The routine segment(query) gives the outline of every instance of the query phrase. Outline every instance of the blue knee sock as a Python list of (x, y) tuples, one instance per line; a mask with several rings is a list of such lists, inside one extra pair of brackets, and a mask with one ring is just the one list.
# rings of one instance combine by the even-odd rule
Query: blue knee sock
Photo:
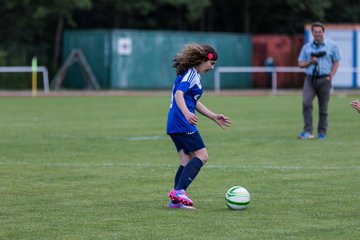
[[(183, 171), (185, 167), (182, 165), (180, 165), (176, 173), (174, 183), (174, 188), (176, 187), (178, 183)], [(180, 202), (176, 200), (172, 200), (173, 203), (176, 204)]]
[(190, 161), (185, 167), (182, 173), (178, 183), (175, 188), (176, 190), (180, 190), (182, 189), (186, 190), (187, 188), (195, 178), (203, 165), (202, 161), (199, 158), (195, 157), (190, 160)]
[(182, 173), (185, 167), (182, 165), (180, 165), (176, 173), (174, 183), (174, 188), (176, 187), (178, 183)]

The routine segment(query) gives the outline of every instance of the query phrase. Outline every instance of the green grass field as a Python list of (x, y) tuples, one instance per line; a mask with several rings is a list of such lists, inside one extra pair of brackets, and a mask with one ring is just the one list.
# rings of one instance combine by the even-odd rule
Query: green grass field
[[(173, 178), (178, 165), (178, 157), (172, 142), (165, 134), (166, 120), (170, 97), (40, 97), (36, 98), (12, 97), (0, 99), (0, 239), (163, 239), (360, 239), (360, 115), (348, 105), (353, 98), (332, 96), (330, 103), (328, 140), (296, 141), (296, 136), (302, 129), (301, 96), (283, 96), (241, 97), (209, 96), (205, 94), (201, 101), (214, 111), (223, 113), (233, 119), (233, 126), (226, 132), (204, 117), (200, 117), (199, 129), (209, 152), (209, 161), (188, 190), (198, 210), (192, 211), (167, 209), (162, 206), (168, 202), (167, 192), (173, 187)], [(226, 189), (240, 184), (249, 190), (252, 198), (250, 206), (244, 211), (230, 211), (223, 202)], [(317, 107), (314, 103), (315, 127), (317, 119)]]

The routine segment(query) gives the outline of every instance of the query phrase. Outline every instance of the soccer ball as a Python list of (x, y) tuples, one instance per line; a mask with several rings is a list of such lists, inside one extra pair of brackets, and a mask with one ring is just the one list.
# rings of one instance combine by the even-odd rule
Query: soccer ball
[(225, 195), (225, 202), (227, 206), (231, 209), (235, 210), (239, 210), (246, 209), (248, 206), (250, 202), (250, 195), (248, 191), (244, 188), (240, 186), (235, 186), (231, 188), (230, 188)]

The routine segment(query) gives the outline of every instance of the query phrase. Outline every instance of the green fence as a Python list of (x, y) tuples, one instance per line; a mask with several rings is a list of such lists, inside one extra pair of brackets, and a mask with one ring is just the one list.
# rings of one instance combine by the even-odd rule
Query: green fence
[[(66, 58), (68, 56), (72, 49), (81, 49), (84, 54), (98, 81), (101, 87), (107, 89), (111, 88), (110, 73), (111, 51), (111, 44), (110, 31), (106, 30), (79, 30), (75, 31), (65, 31), (63, 41), (63, 62)], [(67, 76), (64, 81), (63, 86), (66, 88), (82, 88), (85, 86), (79, 64), (73, 64), (70, 68)]]
[[(66, 31), (64, 35), (63, 55), (65, 60), (66, 57), (72, 49), (81, 49), (86, 57), (96, 76), (101, 87), (107, 89), (168, 89), (172, 87), (173, 82), (175, 75), (175, 71), (171, 66), (171, 60), (180, 49), (187, 43), (191, 42), (206, 43), (214, 46), (219, 51), (219, 59), (216, 66), (251, 66), (251, 38), (249, 35), (218, 33), (203, 33), (160, 31), (118, 30), (98, 30), (96, 31)], [(251, 74), (243, 76), (239, 80), (239, 75), (234, 73), (222, 76), (222, 88), (248, 88), (252, 87), (251, 80)], [(70, 88), (81, 88), (84, 84), (82, 80), (80, 69), (77, 65), (73, 65), (70, 70), (68, 76), (64, 82), (64, 86)], [(203, 76), (203, 83), (206, 88), (214, 88), (214, 74), (211, 72)]]

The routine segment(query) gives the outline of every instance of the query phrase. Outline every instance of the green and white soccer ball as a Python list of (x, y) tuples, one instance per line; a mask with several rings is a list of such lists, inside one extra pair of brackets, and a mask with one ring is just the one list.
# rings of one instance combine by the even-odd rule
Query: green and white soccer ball
[(248, 206), (250, 202), (250, 195), (248, 191), (243, 187), (239, 186), (235, 186), (231, 188), (230, 188), (225, 195), (225, 202), (227, 206), (231, 209), (235, 210), (239, 210), (246, 209)]

